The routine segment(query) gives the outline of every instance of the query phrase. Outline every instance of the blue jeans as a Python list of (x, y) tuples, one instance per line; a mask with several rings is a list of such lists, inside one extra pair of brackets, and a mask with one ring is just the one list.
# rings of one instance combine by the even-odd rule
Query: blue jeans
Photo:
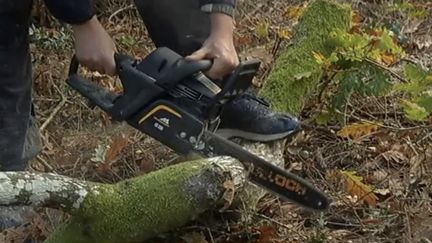
[[(0, 0), (0, 171), (18, 171), (25, 170), (30, 159), (34, 158), (41, 149), (40, 137), (32, 108), (32, 70), (29, 47), (29, 34), (30, 14), (33, 4), (32, 0), (21, 0), (17, 1), (5, 0)], [(156, 47), (165, 46), (170, 48), (182, 55), (186, 55), (198, 49), (209, 35), (210, 25), (208, 15), (199, 11), (198, 0), (135, 0), (135, 4), (149, 33)]]

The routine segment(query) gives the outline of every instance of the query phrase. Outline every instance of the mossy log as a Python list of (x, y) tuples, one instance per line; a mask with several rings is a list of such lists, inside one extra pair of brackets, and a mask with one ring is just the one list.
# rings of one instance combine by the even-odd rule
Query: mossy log
[(331, 32), (337, 29), (348, 31), (351, 27), (352, 12), (349, 7), (336, 3), (330, 0), (315, 0), (306, 8), (296, 27), (294, 36), (291, 41), (293, 44), (282, 50), (269, 76), (259, 94), (271, 101), (274, 109), (282, 112), (286, 112), (297, 115), (302, 109), (305, 103), (314, 91), (316, 91), (323, 74), (321, 65), (316, 62), (313, 53), (314, 52), (327, 56), (333, 52), (335, 47), (328, 43), (329, 37)]
[(0, 173), (0, 188), (2, 192), (0, 198), (0, 205), (23, 205), (59, 208), (71, 215), (70, 219), (56, 229), (45, 243), (95, 243), (142, 242), (157, 235), (182, 226), (189, 222), (208, 210), (214, 209), (225, 204), (226, 193), (231, 193), (240, 189), (245, 185), (246, 173), (242, 164), (233, 158), (227, 157), (217, 157), (209, 159), (204, 159), (180, 163), (145, 175), (123, 181), (116, 184), (102, 184), (80, 181), (58, 175), (51, 174), (23, 172), (6, 172)]

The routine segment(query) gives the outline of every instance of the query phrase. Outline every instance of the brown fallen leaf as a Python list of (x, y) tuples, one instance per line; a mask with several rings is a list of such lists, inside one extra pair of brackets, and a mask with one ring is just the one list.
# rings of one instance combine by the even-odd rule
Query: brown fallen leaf
[(369, 135), (377, 131), (380, 127), (380, 123), (364, 122), (360, 122), (362, 123), (357, 123), (351, 124), (342, 128), (337, 134), (340, 137), (345, 138), (349, 138), (355, 140), (356, 140)]
[(98, 146), (93, 156), (92, 161), (97, 162), (97, 166), (96, 170), (102, 174), (109, 174), (112, 172), (113, 166), (117, 161), (121, 155), (122, 151), (126, 148), (129, 143), (129, 141), (125, 134), (121, 134), (111, 138), (105, 143)]
[(362, 182), (363, 178), (361, 176), (357, 176), (355, 171), (340, 171), (340, 173), (343, 177), (345, 181), (346, 185), (346, 190), (351, 196), (355, 196), (357, 197), (359, 201), (364, 202), (371, 206), (376, 207), (377, 202), (378, 198), (374, 193), (371, 187), (367, 185)]
[(114, 163), (116, 159), (120, 156), (122, 151), (126, 148), (129, 142), (128, 138), (123, 134), (116, 136), (111, 139), (111, 143), (109, 148), (106, 153), (105, 158), (105, 163), (110, 164)]
[(361, 15), (359, 11), (353, 11), (352, 19), (352, 23), (351, 32), (355, 33), (359, 33), (361, 32), (362, 22), (364, 21), (364, 17)]
[(257, 229), (259, 232), (259, 238), (254, 242), (261, 243), (272, 243), (276, 242), (277, 236), (276, 230), (274, 227), (268, 226), (262, 226)]

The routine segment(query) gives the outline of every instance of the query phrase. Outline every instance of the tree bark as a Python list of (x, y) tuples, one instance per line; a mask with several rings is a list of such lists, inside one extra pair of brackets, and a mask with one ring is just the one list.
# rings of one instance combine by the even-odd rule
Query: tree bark
[(68, 212), (79, 208), (90, 191), (98, 191), (99, 185), (95, 183), (85, 182), (59, 175), (53, 174), (42, 174), (27, 172), (0, 172), (0, 206), (14, 206), (18, 205), (22, 206), (45, 207), (60, 209), (63, 211)]
[(295, 33), (291, 41), (294, 44), (281, 51), (280, 55), (276, 61), (274, 67), (259, 94), (268, 99), (275, 110), (291, 113), (295, 115), (299, 114), (305, 103), (311, 96), (316, 91), (323, 74), (322, 66), (317, 63), (314, 57), (314, 52), (327, 56), (331, 54), (336, 47), (329, 42), (329, 37), (331, 32), (337, 29), (348, 31), (351, 27), (351, 8), (338, 4), (332, 1), (322, 0), (314, 0), (306, 9), (302, 16), (299, 20), (299, 24), (296, 26)]

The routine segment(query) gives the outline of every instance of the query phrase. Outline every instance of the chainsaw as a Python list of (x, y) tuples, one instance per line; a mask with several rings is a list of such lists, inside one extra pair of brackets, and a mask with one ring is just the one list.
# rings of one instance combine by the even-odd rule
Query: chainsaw
[(212, 67), (212, 60), (190, 61), (164, 46), (156, 49), (144, 58), (138, 59), (122, 54), (115, 54), (115, 58), (117, 73), (122, 85), (123, 90), (119, 93), (111, 91), (85, 78), (78, 73), (80, 65), (75, 55), (71, 61), (67, 82), (69, 86), (86, 98), (93, 104), (109, 114), (112, 119), (118, 121), (124, 121), (133, 127), (164, 144), (179, 154), (197, 153), (204, 157), (229, 156), (238, 159), (250, 171), (248, 178), (251, 182), (284, 199), (298, 204), (308, 209), (321, 211), (328, 209), (329, 201), (325, 195), (306, 180), (275, 165), (251, 153), (232, 141), (220, 136), (216, 132), (224, 105), (240, 95), (245, 93), (252, 84), (252, 80), (259, 70), (260, 64), (259, 60), (250, 60), (241, 62), (233, 72), (220, 82), (215, 81), (207, 77), (204, 73)]

